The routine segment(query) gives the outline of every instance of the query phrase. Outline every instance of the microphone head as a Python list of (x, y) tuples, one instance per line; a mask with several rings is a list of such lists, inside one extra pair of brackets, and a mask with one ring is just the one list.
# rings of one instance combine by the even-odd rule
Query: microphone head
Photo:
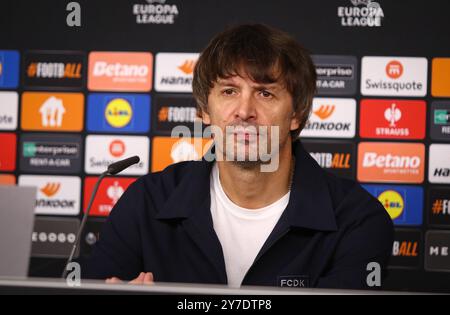
[(139, 162), (140, 160), (141, 159), (137, 156), (132, 156), (132, 157), (122, 160), (116, 162), (109, 165), (107, 171), (110, 175), (114, 175), (135, 164)]

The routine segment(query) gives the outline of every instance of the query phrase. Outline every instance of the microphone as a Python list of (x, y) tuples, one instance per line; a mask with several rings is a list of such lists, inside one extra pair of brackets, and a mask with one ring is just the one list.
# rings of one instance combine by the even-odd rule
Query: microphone
[(130, 166), (139, 162), (140, 160), (138, 156), (134, 156), (123, 160), (118, 161), (109, 165), (107, 171), (110, 175), (115, 175), (118, 173), (119, 173)]
[(100, 184), (104, 177), (111, 175), (115, 175), (119, 173), (132, 165), (136, 164), (141, 160), (137, 155), (132, 157), (118, 161), (109, 165), (106, 171), (101, 174), (98, 179), (91, 194), (88, 205), (85, 211), (79, 228), (77, 234), (75, 241), (68, 259), (64, 267), (62, 277), (64, 280), (67, 276), (68, 271), (67, 268), (72, 261), (76, 251), (79, 245), (80, 238), (86, 224), (92, 204), (94, 200)]

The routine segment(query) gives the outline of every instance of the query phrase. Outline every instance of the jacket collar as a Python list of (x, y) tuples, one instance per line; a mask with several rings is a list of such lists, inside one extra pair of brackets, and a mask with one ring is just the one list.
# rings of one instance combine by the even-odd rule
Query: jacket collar
[[(293, 142), (293, 151), (296, 161), (289, 203), (280, 221), (290, 226), (322, 231), (337, 231), (337, 225), (330, 192), (325, 177), (325, 172), (302, 146), (301, 142), (298, 140)], [(212, 226), (212, 221), (210, 211), (210, 174), (214, 162), (209, 162), (204, 159), (190, 163), (185, 175), (164, 206), (155, 217), (159, 219), (199, 218), (205, 224)]]

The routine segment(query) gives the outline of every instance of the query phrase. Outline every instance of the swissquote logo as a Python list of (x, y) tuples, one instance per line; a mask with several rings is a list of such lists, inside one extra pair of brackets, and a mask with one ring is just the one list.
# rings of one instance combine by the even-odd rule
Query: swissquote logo
[(140, 162), (132, 166), (121, 172), (121, 175), (143, 175), (149, 173), (149, 138), (144, 136), (115, 136), (93, 135), (87, 135), (86, 140), (85, 171), (89, 174), (99, 174), (106, 170), (109, 165), (119, 160), (136, 155), (140, 157)]
[(426, 58), (418, 57), (366, 57), (362, 58), (361, 94), (366, 95), (391, 96), (403, 96), (422, 97), (426, 95), (427, 91), (427, 68), (428, 64)]

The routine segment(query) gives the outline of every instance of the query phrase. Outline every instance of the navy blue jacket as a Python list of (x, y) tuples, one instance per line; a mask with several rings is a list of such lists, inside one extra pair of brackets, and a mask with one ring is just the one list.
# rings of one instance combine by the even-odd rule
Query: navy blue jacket
[[(242, 285), (295, 286), (337, 288), (367, 288), (366, 279), (369, 273), (366, 269), (369, 262), (378, 262), (384, 271), (392, 249), (393, 235), (392, 222), (382, 205), (356, 182), (337, 177), (323, 170), (305, 150), (299, 141), (294, 141), (293, 146), (296, 162), (292, 187), (288, 205), (245, 276)], [(85, 278), (103, 279), (114, 276), (127, 280), (133, 279), (141, 272), (153, 272), (155, 281), (170, 282), (207, 283), (226, 284), (227, 280), (224, 259), (220, 242), (214, 230), (210, 209), (210, 174), (213, 163), (202, 160), (178, 163), (168, 167), (163, 171), (143, 176), (130, 186), (117, 203), (104, 226), (92, 255), (82, 270)]]

